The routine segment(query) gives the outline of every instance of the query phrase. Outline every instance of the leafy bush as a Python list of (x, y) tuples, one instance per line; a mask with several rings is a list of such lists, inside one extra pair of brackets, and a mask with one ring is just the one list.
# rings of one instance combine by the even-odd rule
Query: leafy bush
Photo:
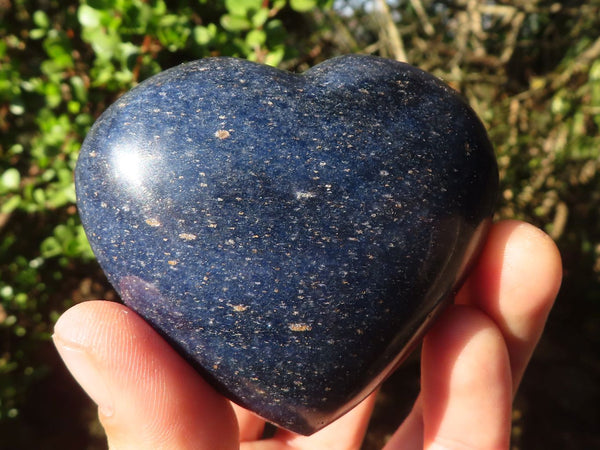
[(152, 74), (185, 61), (213, 55), (236, 56), (293, 70), (304, 70), (317, 62), (340, 53), (362, 52), (406, 60), (443, 78), (467, 96), (488, 127), (497, 150), (503, 183), (498, 216), (523, 218), (544, 227), (560, 244), (580, 293), (596, 313), (582, 318), (584, 328), (597, 337), (600, 283), (600, 6), (595, 0), (563, 2), (541, 0), (508, 2), (343, 0), (151, 0), (14, 0), (0, 2), (0, 422), (17, 418), (30, 386), (48, 372), (38, 353), (60, 311), (77, 299), (105, 293), (107, 286), (84, 287), (82, 283), (101, 279), (77, 215), (72, 175), (81, 142), (96, 117), (121, 94)]

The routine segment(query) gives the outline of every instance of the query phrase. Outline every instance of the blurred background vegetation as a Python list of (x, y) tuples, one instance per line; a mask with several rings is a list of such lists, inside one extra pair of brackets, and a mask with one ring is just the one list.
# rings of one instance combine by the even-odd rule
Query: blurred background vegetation
[[(600, 1), (490, 0), (79, 0), (0, 0), (0, 449), (101, 449), (106, 447), (91, 404), (65, 372), (49, 341), (55, 319), (73, 303), (93, 298), (116, 298), (93, 259), (77, 215), (72, 174), (82, 140), (96, 117), (121, 94), (149, 76), (182, 62), (208, 56), (233, 55), (299, 72), (327, 58), (344, 53), (367, 53), (403, 60), (436, 74), (465, 95), (485, 122), (497, 152), (502, 182), (497, 218), (521, 218), (543, 227), (557, 242), (564, 257), (565, 277), (559, 300), (518, 395), (513, 414), (513, 449), (569, 449), (600, 448), (600, 356)], [(418, 361), (416, 355), (385, 384), (364, 448), (379, 448), (407, 412), (418, 388)]]

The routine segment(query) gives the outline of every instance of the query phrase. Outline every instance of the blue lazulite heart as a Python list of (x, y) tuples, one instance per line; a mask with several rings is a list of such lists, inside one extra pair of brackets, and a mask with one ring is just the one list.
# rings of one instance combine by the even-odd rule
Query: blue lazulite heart
[(100, 117), (85, 140), (76, 171), (76, 187), (81, 217), (97, 259), (124, 301), (164, 336), (203, 376), (228, 397), (278, 425), (307, 435), (330, 423), (370, 393), (410, 351), (442, 305), (450, 299), (474, 259), (486, 233), (497, 194), (498, 174), (493, 152), (482, 124), (462, 98), (436, 78), (405, 64), (369, 56), (344, 56), (327, 61), (300, 75), (232, 58), (211, 58), (185, 64), (152, 77), (122, 97)]

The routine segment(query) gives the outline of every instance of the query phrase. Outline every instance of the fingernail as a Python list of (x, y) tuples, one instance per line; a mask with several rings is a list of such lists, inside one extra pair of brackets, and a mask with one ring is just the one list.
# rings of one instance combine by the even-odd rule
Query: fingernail
[(72, 375), (85, 391), (98, 406), (100, 413), (106, 416), (111, 416), (114, 412), (113, 402), (106, 383), (99, 370), (96, 363), (86, 350), (77, 345), (63, 341), (60, 337), (55, 334), (53, 340), (58, 352)]

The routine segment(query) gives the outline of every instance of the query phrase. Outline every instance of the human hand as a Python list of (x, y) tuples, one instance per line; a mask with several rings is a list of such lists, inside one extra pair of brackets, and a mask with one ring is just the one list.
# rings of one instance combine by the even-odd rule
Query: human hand
[[(551, 239), (535, 227), (518, 221), (503, 221), (493, 226), (478, 263), (458, 294), (454, 305), (448, 307), (424, 338), (421, 359), (421, 392), (412, 411), (388, 443), (385, 449), (458, 448), (504, 449), (509, 447), (512, 399), (540, 336), (560, 285), (562, 272), (559, 253)], [(307, 438), (281, 429), (270, 439), (260, 440), (265, 422), (220, 396), (142, 319), (122, 304), (102, 301), (80, 303), (62, 315), (55, 327), (54, 341), (69, 370), (99, 407), (99, 415), (111, 449), (241, 449), (246, 450), (304, 449), (360, 449), (374, 403), (374, 393), (336, 422)]]

